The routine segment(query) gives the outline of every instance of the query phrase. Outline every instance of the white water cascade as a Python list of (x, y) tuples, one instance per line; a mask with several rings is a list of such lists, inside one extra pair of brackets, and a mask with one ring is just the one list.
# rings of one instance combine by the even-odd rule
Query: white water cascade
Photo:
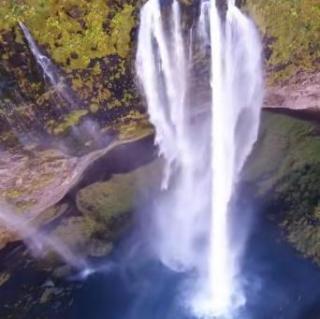
[[(137, 74), (147, 103), (150, 119), (156, 130), (156, 143), (159, 149), (159, 155), (165, 159), (166, 168), (163, 180), (163, 191), (157, 199), (153, 221), (153, 237), (155, 253), (166, 266), (178, 271), (194, 270), (201, 283), (190, 302), (192, 309), (199, 314), (217, 316), (226, 315), (243, 302), (244, 296), (241, 290), (241, 257), (246, 238), (234, 238), (233, 233), (231, 202), (245, 162), (257, 138), (260, 114), (263, 97), (263, 83), (261, 53), (261, 46), (258, 34), (252, 21), (240, 12), (233, 0), (229, 0), (226, 13), (218, 9), (217, 0), (202, 0), (197, 25), (197, 36), (189, 36), (194, 30), (184, 30), (180, 5), (178, 0), (174, 0), (170, 9), (164, 3), (166, 15), (162, 13), (160, 0), (150, 0), (142, 7), (136, 62)], [(210, 98), (197, 98), (198, 94), (197, 82), (203, 82), (203, 78), (194, 78), (194, 50), (205, 50), (208, 46), (210, 50), (208, 61), (211, 79), (207, 78)], [(200, 109), (206, 109), (206, 113), (195, 116)]]
[(19, 235), (25, 242), (34, 256), (42, 256), (49, 251), (54, 251), (67, 264), (85, 273), (91, 271), (85, 259), (73, 252), (59, 239), (40, 232), (27, 218), (24, 218), (15, 213), (9, 206), (1, 202), (0, 205), (0, 225)]
[(74, 95), (66, 84), (64, 78), (61, 76), (59, 71), (55, 64), (52, 62), (50, 58), (41, 53), (41, 51), (26, 25), (19, 21), (19, 25), (28, 44), (33, 56), (38, 64), (42, 70), (44, 77), (55, 90), (58, 94), (62, 98), (67, 102), (71, 108), (73, 108), (78, 105), (80, 101), (77, 100)]
[[(19, 21), (20, 28), (25, 38), (31, 52), (37, 64), (42, 70), (44, 79), (48, 81), (49, 84), (60, 99), (60, 101), (56, 101), (57, 104), (56, 111), (61, 113), (60, 116), (68, 112), (79, 109), (79, 107), (85, 107), (83, 102), (75, 93), (71, 87), (67, 82), (65, 78), (53, 61), (47, 56), (42, 53), (31, 33), (25, 24)], [(78, 137), (80, 140), (83, 136), (87, 136), (91, 138), (99, 145), (101, 136), (99, 130), (99, 125), (88, 117), (79, 125), (71, 128), (74, 137)]]

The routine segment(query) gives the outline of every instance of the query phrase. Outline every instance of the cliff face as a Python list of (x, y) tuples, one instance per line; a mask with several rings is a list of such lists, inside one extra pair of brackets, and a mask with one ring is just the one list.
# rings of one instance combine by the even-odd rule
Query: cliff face
[(247, 0), (246, 5), (249, 12), (256, 22), (260, 29), (264, 38), (266, 58), (268, 62), (268, 72), (270, 82), (275, 82), (287, 79), (300, 71), (310, 72), (319, 71), (320, 67), (320, 8), (319, 1), (315, 0), (299, 0), (295, 1), (285, 0), (272, 0), (268, 1), (258, 0)]
[[(135, 82), (134, 71), (134, 58), (139, 10), (143, 1), (59, 1), (38, 1), (24, 0), (19, 2), (3, 1), (0, 10), (0, 86), (1, 104), (0, 121), (1, 125), (0, 140), (2, 146), (16, 146), (19, 140), (25, 143), (54, 142), (63, 138), (67, 140), (68, 145), (77, 148), (85, 143), (89, 148), (100, 147), (105, 136), (134, 135), (150, 129)], [(317, 0), (277, 1), (248, 0), (238, 1), (238, 5), (244, 6), (257, 22), (263, 36), (267, 66), (268, 87), (266, 101), (266, 107), (305, 108), (319, 108), (320, 30), (320, 8)], [(42, 54), (46, 55), (55, 64), (57, 73), (62, 79), (60, 88), (52, 86), (37, 63), (19, 26), (18, 22), (22, 22), (28, 27)], [(182, 1), (185, 6), (192, 5), (192, 13), (197, 16), (196, 6), (199, 0), (189, 1)], [(72, 98), (66, 99), (62, 91), (67, 92)]]
[[(0, 83), (1, 105), (0, 120), (1, 124), (0, 139), (2, 145), (11, 146), (16, 145), (19, 139), (25, 143), (32, 142), (51, 141), (58, 137), (69, 137), (70, 145), (101, 142), (103, 135), (119, 136), (151, 128), (146, 121), (143, 107), (136, 89), (133, 68), (133, 56), (135, 47), (136, 25), (140, 4), (136, 1), (37, 1), (26, 0), (17, 2), (9, 1), (2, 1), (0, 11)], [(42, 54), (51, 59), (55, 66), (55, 77), (59, 77), (60, 88), (52, 85), (37, 62), (18, 24), (23, 21), (34, 38)]]
[(266, 71), (268, 86), (267, 85), (265, 106), (268, 107), (295, 109), (320, 109), (320, 40), (320, 5), (318, 0), (299, 0), (295, 1), (285, 0), (272, 0), (268, 1), (258, 0), (246, 0), (246, 7), (252, 17), (254, 18), (262, 33), (265, 47), (266, 67)]

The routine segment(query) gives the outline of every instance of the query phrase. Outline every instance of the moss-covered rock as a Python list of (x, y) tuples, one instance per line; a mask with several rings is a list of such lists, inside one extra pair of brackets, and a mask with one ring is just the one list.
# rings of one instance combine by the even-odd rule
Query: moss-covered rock
[(126, 175), (119, 175), (114, 177), (108, 182), (95, 183), (80, 191), (77, 196), (77, 207), (82, 213), (91, 216), (93, 216), (99, 220), (107, 223), (111, 221), (112, 219), (127, 213), (132, 209), (135, 195), (134, 184), (134, 180)]
[[(291, 172), (302, 167), (306, 164), (318, 163), (320, 160), (320, 138), (318, 125), (311, 122), (287, 115), (263, 111), (261, 126), (258, 141), (249, 160), (247, 167), (244, 172), (244, 179), (256, 182), (261, 193), (267, 192), (282, 178)], [(299, 116), (300, 112), (291, 112)]]
[(76, 199), (77, 207), (84, 215), (94, 219), (98, 222), (114, 227), (118, 222), (123, 220), (131, 212), (136, 208), (139, 202), (145, 200), (155, 187), (159, 187), (161, 179), (161, 163), (157, 161), (150, 164), (146, 165), (126, 174), (118, 174), (111, 177), (111, 179), (105, 182), (100, 182), (92, 184), (78, 192)]
[[(147, 200), (154, 190), (159, 188), (161, 180), (161, 170), (162, 166), (159, 161), (156, 161), (124, 174), (119, 174), (112, 176), (109, 180), (92, 184), (80, 190), (76, 196), (76, 201), (77, 207), (73, 209), (69, 215), (63, 217), (52, 227), (46, 233), (49, 238), (56, 242), (61, 243), (76, 256), (87, 257), (101, 257), (111, 253), (113, 246), (113, 241), (117, 239), (131, 224), (134, 210), (138, 204)], [(46, 247), (47, 251), (42, 260), (43, 264), (49, 267), (56, 265), (60, 265), (61, 259), (57, 253), (50, 247)]]
[(313, 258), (320, 266), (320, 220), (319, 216), (320, 180), (320, 162), (315, 163), (308, 163), (298, 169), (291, 172), (277, 183), (272, 199), (271, 209), (275, 208), (278, 213), (276, 217), (280, 224), (286, 232), (288, 240), (300, 251), (307, 256)]
[[(95, 244), (97, 241), (97, 237), (101, 236), (105, 230), (105, 227), (92, 219), (86, 216), (72, 216), (62, 219), (61, 221), (53, 230), (48, 233), (49, 238), (55, 239), (62, 243), (65, 247), (76, 255), (78, 255), (84, 258), (93, 254), (94, 255), (92, 247), (92, 240)], [(45, 261), (54, 266), (56, 260), (60, 259), (56, 252), (50, 249), (49, 246), (48, 252), (45, 256)], [(107, 245), (104, 250), (105, 254), (107, 254), (111, 251), (111, 247), (109, 250), (109, 243), (106, 241), (102, 244)]]
[[(6, 0), (1, 3), (0, 14), (0, 91), (1, 95), (0, 104), (1, 108), (0, 117), (1, 126), (0, 135), (0, 142), (7, 146), (15, 146), (20, 140), (24, 143), (29, 142), (49, 141), (58, 137), (69, 137), (75, 144), (81, 135), (80, 144), (84, 145), (86, 141), (93, 140), (93, 144), (104, 139), (106, 135), (120, 135), (118, 123), (125, 121), (133, 132), (135, 128), (139, 131), (141, 122), (145, 130), (146, 115), (135, 86), (133, 60), (135, 49), (136, 28), (141, 1), (88, 1), (38, 1), (26, 0), (17, 2)], [(53, 87), (43, 77), (43, 71), (38, 65), (17, 22), (22, 22), (28, 27), (42, 54), (46, 55), (56, 67), (55, 71), (61, 80), (61, 87)]]
[(272, 82), (286, 79), (302, 70), (307, 71), (320, 70), (320, 5), (318, 0), (271, 0), (267, 1), (261, 0), (246, 0), (246, 5), (250, 13), (259, 26), (264, 38), (266, 49), (266, 55), (270, 72), (270, 79)]
[(254, 184), (258, 191), (258, 195), (266, 204), (266, 211), (283, 229), (288, 240), (302, 253), (320, 264), (320, 247), (319, 243), (320, 233), (319, 203), (320, 193), (320, 133), (318, 124), (290, 116), (264, 112), (262, 120), (262, 126), (259, 139), (252, 155), (247, 164), (244, 174), (244, 179)]

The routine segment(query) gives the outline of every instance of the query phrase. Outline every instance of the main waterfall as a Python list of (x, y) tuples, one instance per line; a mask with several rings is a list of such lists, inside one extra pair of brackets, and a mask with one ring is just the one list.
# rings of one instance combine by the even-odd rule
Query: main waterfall
[[(245, 236), (235, 236), (232, 221), (232, 209), (231, 204), (242, 169), (257, 137), (263, 94), (263, 83), (260, 40), (254, 25), (235, 5), (235, 1), (229, 0), (226, 12), (218, 7), (218, 0), (203, 0), (200, 4), (199, 20), (188, 31), (183, 20), (179, 2), (174, 0), (170, 8), (164, 3), (166, 15), (162, 10), (160, 0), (150, 0), (142, 7), (136, 62), (137, 73), (148, 107), (149, 116), (156, 129), (156, 143), (159, 149), (159, 155), (165, 159), (166, 165), (163, 181), (163, 191), (156, 200), (152, 228), (154, 251), (164, 264), (177, 271), (194, 271), (198, 279), (193, 298), (190, 303), (194, 311), (203, 315), (226, 315), (244, 301), (240, 279), (241, 254), (245, 244)], [(209, 77), (197, 78), (195, 68), (197, 53), (209, 51)], [(200, 94), (206, 87), (199, 89), (198, 83), (208, 81), (207, 86), (208, 94)]]

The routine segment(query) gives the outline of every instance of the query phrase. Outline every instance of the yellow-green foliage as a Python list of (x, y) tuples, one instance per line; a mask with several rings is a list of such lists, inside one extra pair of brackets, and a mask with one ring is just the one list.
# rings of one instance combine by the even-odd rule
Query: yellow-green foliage
[(77, 207), (84, 215), (103, 223), (109, 224), (122, 217), (134, 209), (137, 199), (142, 200), (140, 201), (148, 200), (152, 189), (159, 187), (161, 179), (162, 165), (161, 161), (155, 161), (148, 164), (128, 173), (113, 175), (112, 178), (107, 181), (94, 183), (80, 190), (77, 194), (76, 201)]
[[(6, 0), (2, 0), (0, 10), (0, 31), (8, 31), (11, 27), (16, 27), (18, 21), (23, 21), (28, 27), (39, 44), (45, 45), (49, 50), (52, 57), (56, 62), (74, 69), (83, 69), (87, 67), (91, 59), (100, 58), (112, 54), (117, 54), (122, 57), (127, 57), (130, 47), (130, 32), (134, 25), (134, 19), (133, 15), (134, 7), (130, 5), (126, 5), (115, 13), (112, 6), (108, 6), (106, 1), (98, 0), (93, 0), (89, 1), (83, 0), (24, 0), (20, 1)], [(108, 15), (114, 15), (112, 19), (108, 19)]]
[(139, 139), (152, 134), (154, 132), (152, 127), (148, 119), (145, 115), (140, 113), (136, 111), (131, 111), (126, 117), (118, 121), (113, 125), (115, 129), (118, 133), (118, 138), (122, 141)]
[[(70, 113), (65, 117), (63, 121), (60, 122), (54, 127), (53, 132), (58, 135), (63, 133), (71, 127), (78, 124), (80, 122), (81, 118), (88, 114), (88, 110), (84, 110), (80, 109)], [(52, 124), (50, 121), (49, 126), (53, 124), (54, 126), (54, 121), (52, 121)]]
[(119, 56), (123, 58), (127, 56), (130, 51), (130, 33), (135, 21), (133, 15), (134, 8), (130, 5), (125, 5), (122, 11), (116, 14), (111, 23), (112, 33), (112, 43), (116, 49)]
[(316, 61), (320, 58), (320, 4), (319, 0), (248, 0), (247, 3), (249, 10), (264, 34), (271, 39), (270, 47), (272, 51), (272, 54), (269, 62), (271, 67), (276, 67), (281, 70), (278, 72), (274, 72), (274, 80), (280, 80), (292, 75), (298, 70), (314, 70)]

